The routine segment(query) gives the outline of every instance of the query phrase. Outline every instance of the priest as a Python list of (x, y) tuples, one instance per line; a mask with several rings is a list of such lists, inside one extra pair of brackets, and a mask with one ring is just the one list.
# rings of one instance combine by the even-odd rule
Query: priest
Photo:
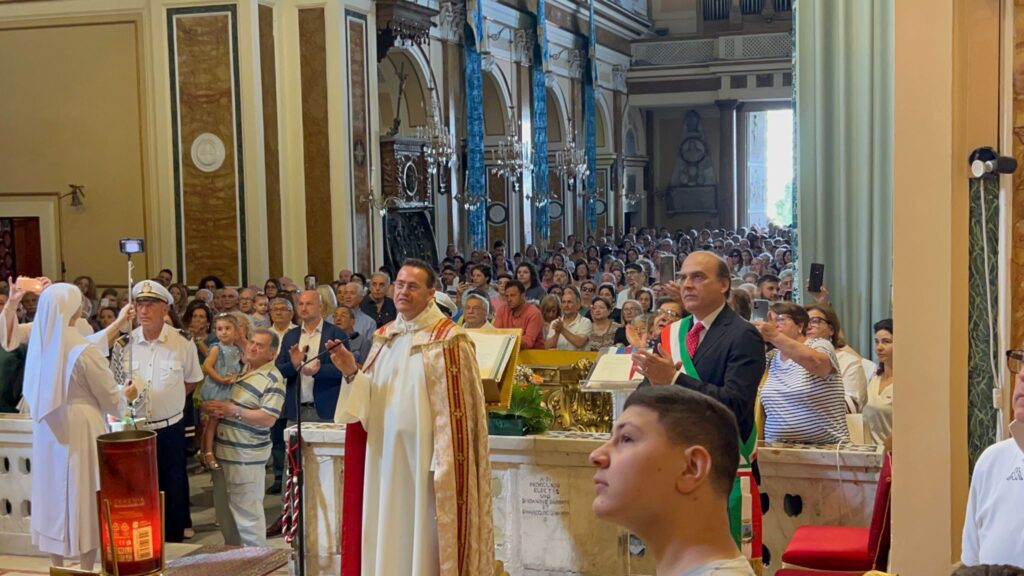
[(334, 421), (347, 424), (342, 522), (342, 576), (410, 575), (485, 576), (495, 572), (489, 455), (484, 395), (473, 347), (465, 332), (440, 311), (434, 301), (435, 271), (423, 261), (406, 260), (393, 286), (398, 317), (376, 331), (371, 349), (361, 370), (351, 352), (331, 341), (332, 360), (344, 377)]

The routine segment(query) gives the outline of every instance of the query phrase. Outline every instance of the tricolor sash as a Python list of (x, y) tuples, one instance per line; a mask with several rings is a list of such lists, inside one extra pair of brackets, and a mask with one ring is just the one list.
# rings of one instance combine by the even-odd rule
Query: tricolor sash
[[(757, 429), (755, 424), (746, 441), (740, 438), (740, 460), (736, 479), (729, 497), (729, 514), (731, 534), (744, 556), (750, 560), (758, 573), (762, 554), (762, 516), (758, 486), (753, 474), (753, 467), (757, 454)], [(683, 373), (697, 380), (701, 380), (686, 345), (686, 337), (693, 324), (693, 316), (688, 316), (667, 326), (662, 332), (660, 341), (662, 354), (670, 353), (674, 364), (681, 364)]]

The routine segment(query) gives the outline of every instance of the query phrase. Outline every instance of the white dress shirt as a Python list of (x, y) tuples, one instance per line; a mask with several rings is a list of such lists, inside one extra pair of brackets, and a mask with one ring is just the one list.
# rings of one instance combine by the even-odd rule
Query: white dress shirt
[[(323, 325), (323, 319), (321, 319), (312, 331), (307, 331), (305, 324), (300, 326), (300, 337), (298, 345), (300, 350), (306, 350), (305, 358), (310, 358), (318, 353), (320, 345)], [(301, 397), (301, 404), (309, 403), (314, 401), (313, 392), (313, 376), (300, 373)]]
[(694, 314), (694, 322), (691, 326), (699, 322), (705, 327), (699, 334), (698, 347), (702, 344), (711, 326), (724, 308), (726, 304), (724, 304), (715, 310), (702, 319), (697, 318)]
[(146, 423), (154, 425), (156, 429), (174, 424), (181, 419), (185, 403), (185, 383), (199, 383), (204, 380), (195, 344), (181, 335), (177, 330), (165, 324), (156, 339), (148, 342), (143, 335), (142, 326), (132, 332), (132, 372), (139, 381), (139, 389), (144, 398), (137, 412), (138, 416), (147, 418)]

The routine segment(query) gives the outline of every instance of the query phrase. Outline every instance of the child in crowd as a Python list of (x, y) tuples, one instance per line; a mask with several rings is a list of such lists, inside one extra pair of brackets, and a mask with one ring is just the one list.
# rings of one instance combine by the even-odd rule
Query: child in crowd
[(269, 315), (269, 300), (265, 294), (258, 294), (254, 300), (254, 312), (251, 316), (254, 329), (255, 328), (270, 328), (271, 322)]
[[(206, 377), (202, 385), (200, 393), (204, 401), (212, 400), (231, 401), (231, 388), (242, 369), (242, 351), (238, 344), (241, 333), (238, 319), (232, 314), (220, 314), (215, 319), (214, 328), (217, 341), (209, 347), (209, 352), (202, 367)], [(200, 433), (202, 440), (201, 450), (197, 457), (204, 466), (212, 470), (220, 469), (213, 452), (217, 426), (217, 419), (204, 414)]]

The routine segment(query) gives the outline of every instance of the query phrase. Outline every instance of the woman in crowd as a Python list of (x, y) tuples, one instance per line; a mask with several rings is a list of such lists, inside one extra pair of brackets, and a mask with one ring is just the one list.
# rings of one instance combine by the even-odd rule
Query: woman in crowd
[(590, 271), (588, 266), (586, 260), (580, 259), (575, 261), (574, 266), (574, 271), (572, 275), (573, 281), (578, 285), (585, 280), (590, 279)]
[(316, 290), (320, 298), (322, 305), (322, 317), (326, 323), (334, 323), (334, 311), (338, 305), (337, 297), (332, 287), (326, 284), (322, 284), (317, 286)]
[[(126, 413), (126, 400), (132, 401), (138, 394), (133, 386), (120, 391), (100, 350), (79, 334), (74, 325), (83, 307), (83, 293), (77, 286), (61, 283), (50, 286), (47, 282), (42, 291), (28, 341), (23, 392), (33, 421), (32, 463), (39, 473), (33, 475), (31, 502), (31, 539), (40, 551), (50, 555), (53, 566), (62, 567), (67, 559), (79, 556), (82, 569), (89, 571), (93, 569), (100, 540), (97, 529), (99, 519), (96, 493), (99, 487), (96, 437), (107, 432), (106, 417), (120, 418)], [(14, 342), (7, 337), (18, 331), (13, 322), (13, 311), (25, 293), (12, 284), (12, 292), (0, 320), (0, 338), (6, 347)]]
[(541, 275), (540, 284), (546, 293), (554, 283), (554, 266), (549, 263), (544, 263), (541, 267)]
[(729, 306), (739, 315), (746, 320), (750, 321), (752, 313), (752, 299), (751, 294), (747, 290), (738, 288), (731, 290), (727, 301)]
[(539, 308), (541, 312), (544, 323), (542, 333), (545, 340), (546, 340), (550, 330), (550, 324), (561, 315), (559, 296), (548, 294), (542, 298), (539, 304)]
[(269, 278), (265, 283), (263, 292), (270, 301), (277, 297), (281, 291), (281, 285), (279, 280), (275, 278)]
[(742, 267), (741, 260), (741, 251), (737, 249), (732, 249), (727, 256), (727, 262), (731, 275), (737, 275)]
[(775, 346), (776, 350), (769, 355), (767, 377), (761, 390), (761, 403), (765, 412), (764, 438), (768, 442), (797, 443), (827, 445), (844, 443), (850, 441), (845, 419), (844, 388), (833, 346), (828, 340), (820, 338), (807, 339), (806, 334), (809, 323), (807, 312), (799, 305), (787, 302), (777, 302), (771, 305), (768, 322), (754, 322), (765, 341)]
[(587, 279), (578, 284), (582, 300), (580, 313), (589, 317), (589, 311), (595, 296), (596, 296), (596, 283), (592, 280)]
[[(597, 292), (597, 296), (604, 298), (608, 301), (614, 303), (617, 299), (617, 293), (614, 284), (606, 282), (598, 286)], [(615, 322), (621, 322), (621, 310), (613, 306), (610, 316), (611, 320)]]
[(548, 291), (548, 295), (553, 295), (559, 299), (559, 303), (561, 301), (561, 297), (563, 294), (563, 287), (558, 284), (552, 284)]
[[(615, 344), (622, 346), (629, 346), (630, 342), (628, 338), (627, 329), (629, 326), (634, 325), (634, 320), (640, 317), (644, 317), (640, 303), (636, 300), (631, 299), (624, 302), (621, 308), (621, 317), (620, 321), (621, 325), (616, 331), (614, 338)], [(640, 333), (647, 334), (647, 324), (645, 321), (644, 328)]]
[(621, 326), (610, 318), (610, 314), (614, 308), (611, 300), (598, 296), (593, 299), (590, 310), (592, 325), (592, 333), (589, 340), (588, 349), (594, 351), (598, 351), (614, 345), (616, 332)]
[[(85, 299), (89, 301), (91, 310), (96, 312), (100, 308), (99, 303), (99, 299), (97, 295), (97, 290), (94, 281), (91, 276), (85, 275), (75, 277), (73, 284), (79, 288), (83, 294)], [(85, 318), (89, 317), (87, 314)]]
[(536, 266), (539, 262), (539, 255), (538, 250), (534, 244), (528, 244), (524, 252), (524, 260)]
[(874, 339), (875, 349), (879, 362), (877, 372), (867, 387), (867, 403), (863, 411), (863, 418), (865, 430), (865, 439), (876, 445), (886, 445), (892, 431), (893, 357), (893, 324), (892, 319), (883, 319), (873, 325), (875, 333)]
[(642, 313), (646, 314), (650, 314), (654, 312), (654, 303), (656, 299), (653, 290), (645, 287), (640, 289), (639, 293), (637, 295), (637, 299), (641, 306)]
[(186, 307), (182, 320), (183, 324), (190, 335), (197, 348), (200, 363), (204, 362), (209, 350), (209, 346), (216, 342), (216, 338), (211, 329), (213, 319), (213, 315), (209, 307), (201, 300), (195, 300)]
[(805, 307), (809, 317), (807, 332), (808, 338), (820, 338), (829, 340), (834, 348), (843, 382), (848, 414), (861, 413), (867, 401), (867, 382), (862, 362), (863, 358), (845, 341), (839, 319), (834, 310), (827, 305), (815, 304)]
[(200, 279), (198, 287), (207, 289), (213, 292), (216, 290), (225, 288), (225, 284), (218, 276), (212, 275), (208, 275)]
[(172, 297), (173, 301), (172, 306), (179, 315), (183, 314), (188, 304), (189, 296), (188, 288), (184, 284), (178, 283), (173, 283), (168, 286), (168, 290)]
[(516, 268), (516, 279), (523, 283), (527, 289), (525, 295), (526, 300), (535, 303), (540, 301), (547, 293), (540, 283), (536, 268), (531, 262), (523, 260)]
[(564, 289), (561, 299), (561, 317), (551, 322), (545, 345), (546, 349), (575, 350), (586, 350), (592, 331), (592, 322), (579, 313), (581, 298), (579, 291), (574, 286), (569, 286)]

